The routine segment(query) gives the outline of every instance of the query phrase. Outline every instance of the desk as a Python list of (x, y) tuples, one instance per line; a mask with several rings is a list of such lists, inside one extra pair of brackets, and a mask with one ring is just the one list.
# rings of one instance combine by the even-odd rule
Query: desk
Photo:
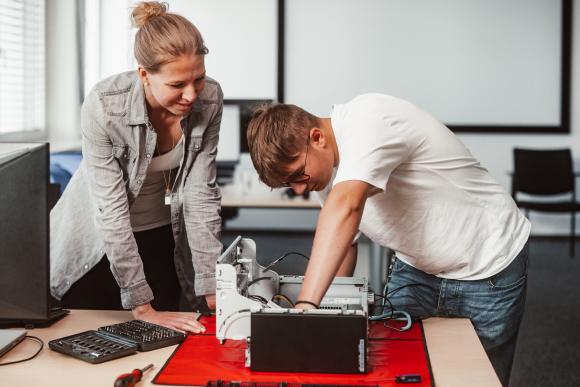
[(242, 195), (231, 189), (224, 188), (222, 191), (222, 208), (239, 208), (266, 209), (320, 209), (320, 203), (312, 198), (312, 194), (308, 200), (301, 197), (290, 198), (282, 196), (281, 192), (266, 194), (261, 193), (254, 194)]
[[(138, 386), (151, 386), (151, 381), (177, 346), (168, 347), (148, 352), (141, 352), (131, 356), (96, 365), (90, 364), (50, 350), (46, 345), (50, 340), (103, 326), (132, 319), (130, 312), (120, 311), (99, 311), (73, 310), (70, 315), (47, 328), (30, 330), (28, 334), (40, 337), (45, 343), (45, 347), (38, 357), (28, 362), (0, 367), (0, 381), (3, 386), (85, 386), (111, 386), (115, 378), (122, 373), (154, 363), (154, 368), (145, 374), (143, 380)], [(501, 386), (469, 320), (432, 318), (424, 321), (426, 340), (436, 385), (440, 387), (467, 386), (465, 385), (488, 387)], [(2, 363), (26, 357), (35, 352), (36, 344), (31, 340), (25, 340), (1, 359)]]

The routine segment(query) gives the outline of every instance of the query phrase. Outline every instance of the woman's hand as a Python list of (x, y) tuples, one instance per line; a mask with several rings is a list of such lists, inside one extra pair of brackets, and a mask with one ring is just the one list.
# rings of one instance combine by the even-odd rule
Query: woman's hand
[(183, 332), (200, 333), (205, 332), (205, 327), (199, 322), (198, 322), (194, 314), (187, 314), (180, 312), (162, 312), (156, 311), (149, 303), (135, 307), (132, 311), (134, 318), (152, 323)]
[(207, 294), (209, 295), (205, 295), (206, 302), (209, 308), (209, 309), (214, 310), (216, 309), (216, 295), (214, 294)]

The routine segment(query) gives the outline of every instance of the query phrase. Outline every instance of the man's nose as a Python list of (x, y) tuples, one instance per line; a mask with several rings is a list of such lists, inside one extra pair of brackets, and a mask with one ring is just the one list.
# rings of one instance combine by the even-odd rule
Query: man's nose
[(305, 183), (290, 183), (291, 187), (295, 192), (297, 195), (301, 195), (305, 193), (307, 189), (307, 184)]

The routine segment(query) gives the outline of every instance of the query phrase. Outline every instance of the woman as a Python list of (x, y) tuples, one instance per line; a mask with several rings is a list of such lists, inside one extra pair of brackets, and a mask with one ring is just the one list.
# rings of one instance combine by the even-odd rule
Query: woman
[(209, 308), (215, 308), (215, 261), (221, 252), (220, 194), (216, 182), (215, 161), (223, 102), (223, 96), (219, 84), (205, 75), (204, 58), (208, 51), (198, 30), (184, 17), (167, 12), (164, 2), (142, 2), (132, 12), (133, 24), (138, 28), (134, 48), (139, 69), (110, 77), (96, 85), (84, 102), (81, 117), (83, 161), (51, 214), (51, 291), (67, 308), (131, 309), (135, 318), (177, 329), (196, 333), (205, 330), (193, 317), (164, 311), (177, 310), (182, 290), (193, 308), (199, 305), (198, 296), (204, 296)]

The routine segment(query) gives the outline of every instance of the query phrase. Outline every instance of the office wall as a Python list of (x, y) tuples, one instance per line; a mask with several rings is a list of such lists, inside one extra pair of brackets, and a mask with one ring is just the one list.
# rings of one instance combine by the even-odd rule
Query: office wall
[(558, 126), (560, 122), (562, 0), (440, 0), (432, 2), (400, 0), (292, 0), (286, 2), (286, 102), (297, 104), (316, 114), (327, 114), (330, 103), (349, 100), (356, 95), (369, 92), (383, 92), (413, 101), (449, 125), (536, 126)]
[[(309, 37), (304, 35), (304, 31), (312, 31), (312, 24), (317, 31), (336, 31), (335, 21), (331, 19), (332, 12), (328, 7), (323, 10), (326, 16), (311, 20), (310, 9), (317, 15), (321, 13), (320, 7), (329, 1), (313, 2), (303, 1), (293, 2), (287, 18), (294, 18), (289, 21), (287, 33), (298, 35), (286, 38), (291, 41), (287, 46), (287, 81), (295, 80), (310, 85), (314, 93), (309, 94), (309, 89), (302, 84), (286, 84), (287, 102), (299, 102), (317, 114), (327, 114), (329, 107), (320, 103), (330, 92), (332, 97), (340, 98), (340, 90), (344, 89), (342, 83), (348, 83), (357, 78), (358, 74), (336, 74), (332, 62), (327, 62), (328, 58), (316, 56), (316, 50), (305, 52), (305, 47), (299, 44)], [(580, 171), (580, 108), (576, 102), (580, 91), (580, 53), (580, 7), (576, 6), (574, 10), (573, 50), (572, 89), (572, 103), (571, 134), (470, 134), (462, 133), (458, 135), (471, 151), (500, 183), (509, 191), (510, 187), (509, 172), (512, 168), (512, 148), (517, 147), (544, 148), (555, 147), (571, 147), (576, 157), (576, 168)], [(566, 235), (569, 231), (569, 216), (545, 215), (534, 213), (531, 216), (533, 227), (532, 232), (537, 235)], [(315, 221), (311, 215), (293, 214), (293, 218), (284, 222), (303, 226), (314, 225)], [(263, 227), (277, 227), (276, 219), (280, 216), (267, 211), (258, 212)], [(328, 74), (334, 74), (337, 85), (336, 90), (327, 90), (326, 95), (319, 90), (320, 84), (328, 84)], [(240, 227), (251, 227), (254, 217), (245, 212), (241, 218), (231, 224)], [(356, 20), (356, 8), (371, 4), (382, 5), (372, 1), (353, 3), (351, 17)], [(358, 47), (345, 47), (353, 62), (357, 60)], [(350, 23), (341, 23), (342, 33), (349, 35), (348, 27)], [(405, 77), (413, 74), (405, 74), (404, 69), (400, 69), (399, 78), (404, 81)], [(305, 81), (304, 74), (295, 74), (300, 72), (312, 74), (313, 78)], [(248, 162), (244, 159), (241, 167), (248, 168)], [(351, 32), (357, 36), (361, 34), (359, 27), (356, 31)], [(310, 43), (316, 44), (317, 39), (311, 39)], [(369, 48), (365, 42), (362, 51)], [(435, 97), (432, 93), (425, 101)], [(311, 72), (309, 66), (318, 68)], [(406, 6), (417, 6), (417, 2)], [(320, 83), (316, 82), (317, 76), (321, 79)], [(454, 116), (453, 112), (446, 112), (450, 116)], [(479, 26), (485, 26), (485, 20)], [(373, 57), (379, 54), (373, 51)], [(299, 8), (300, 14), (294, 13)], [(557, 67), (552, 70), (559, 72)], [(558, 50), (554, 55), (560, 55)], [(457, 112), (458, 117), (463, 112)], [(367, 11), (360, 12), (367, 15)], [(424, 101), (414, 101), (420, 103)]]
[[(234, 99), (273, 99), (276, 95), (276, 51), (277, 47), (276, 22), (277, 2), (269, 0), (168, 0), (169, 11), (185, 16), (196, 25), (202, 34), (209, 51), (205, 63), (208, 76), (215, 78), (219, 81), (224, 91), (225, 98)], [(133, 52), (133, 41), (136, 30), (131, 28), (129, 15), (137, 0), (100, 0), (100, 7), (99, 42), (100, 68), (93, 70), (98, 72), (97, 80), (116, 73), (136, 68)]]
[(46, 118), (48, 134), (52, 146), (53, 141), (57, 147), (68, 143), (77, 143), (80, 138), (79, 126), (80, 118), (80, 111), (79, 80), (77, 68), (77, 47), (75, 22), (76, 2), (71, 0), (51, 0), (46, 2), (46, 64), (47, 68), (46, 81)]
[[(512, 170), (513, 160), (512, 151), (513, 147), (546, 148), (571, 147), (575, 160), (575, 169), (580, 172), (580, 32), (580, 4), (576, 3), (573, 12), (572, 55), (571, 116), (571, 134), (548, 135), (528, 134), (508, 135), (496, 134), (492, 135), (484, 134), (459, 134), (460, 137), (473, 153), (499, 182), (509, 190), (510, 180), (508, 173)], [(532, 223), (532, 234), (537, 235), (565, 235), (569, 234), (570, 220), (569, 216), (532, 213), (531, 217)], [(580, 179), (576, 179), (577, 187), (580, 187)], [(580, 215), (577, 215), (577, 224), (580, 219)], [(580, 233), (577, 226), (577, 235)]]
[(276, 67), (277, 33), (277, 1), (271, 0), (169, 0), (170, 10), (185, 16), (199, 28), (210, 51), (206, 59), (207, 74), (218, 79), (223, 89), (225, 99), (271, 99), (276, 97), (277, 76)]
[[(78, 140), (79, 135), (78, 128), (79, 116), (78, 79), (76, 75), (76, 55), (74, 17), (74, 2), (70, 0), (52, 0), (47, 3), (47, 91), (48, 95), (47, 108), (47, 120), (51, 138), (63, 141)], [(572, 88), (572, 101), (571, 133), (554, 135), (510, 134), (459, 134), (459, 136), (494, 177), (509, 190), (509, 178), (507, 174), (512, 168), (512, 148), (517, 146), (542, 148), (547, 147), (571, 147), (576, 157), (576, 168), (580, 171), (580, 108), (578, 101), (580, 94), (580, 8), (577, 4), (574, 10)], [(561, 216), (532, 214), (533, 233), (544, 235), (564, 235), (568, 233), (569, 218)], [(118, 24), (126, 31), (128, 24), (125, 20), (128, 1), (118, 1), (117, 6)], [(103, 46), (103, 61), (109, 61), (118, 56), (127, 48), (107, 46)], [(316, 221), (311, 217), (299, 215), (293, 218), (285, 218), (289, 224), (312, 227)], [(270, 218), (270, 213), (260, 214), (260, 218), (249, 216), (241, 220), (241, 226), (255, 224), (256, 219), (263, 219), (262, 214)], [(249, 160), (245, 156), (242, 161), (244, 168), (250, 168)], [(325, 28), (325, 20), (319, 20), (319, 28)], [(230, 35), (236, 31), (224, 30), (224, 36)], [(114, 0), (104, 0), (114, 7)], [(277, 54), (273, 47), (272, 58)], [(121, 57), (126, 61), (126, 53)], [(109, 31), (110, 36), (116, 36)], [(252, 54), (250, 49), (248, 55)]]

